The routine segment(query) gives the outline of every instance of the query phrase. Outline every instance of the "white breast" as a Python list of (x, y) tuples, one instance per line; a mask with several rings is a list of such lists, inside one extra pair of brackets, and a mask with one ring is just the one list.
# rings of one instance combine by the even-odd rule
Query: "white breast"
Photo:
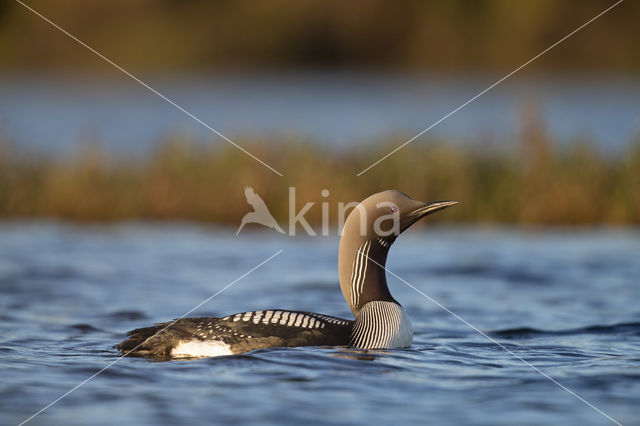
[(229, 355), (233, 354), (229, 345), (223, 342), (215, 340), (209, 341), (191, 340), (182, 342), (175, 347), (171, 352), (171, 357), (211, 357)]

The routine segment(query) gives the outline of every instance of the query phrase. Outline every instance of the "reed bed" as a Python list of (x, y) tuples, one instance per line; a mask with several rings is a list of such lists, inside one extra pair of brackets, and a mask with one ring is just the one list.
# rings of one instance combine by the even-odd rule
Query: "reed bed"
[[(244, 186), (251, 186), (264, 199), (274, 216), (283, 224), (287, 224), (289, 187), (295, 187), (297, 211), (307, 202), (316, 203), (305, 216), (310, 223), (319, 224), (322, 216), (321, 202), (328, 203), (330, 222), (337, 221), (337, 203), (360, 200), (372, 193), (393, 187), (422, 200), (455, 199), (462, 203), (443, 215), (433, 216), (435, 221), (545, 225), (640, 224), (640, 142), (632, 144), (620, 156), (605, 155), (586, 143), (576, 143), (565, 149), (555, 148), (545, 139), (524, 137), (509, 149), (483, 148), (471, 149), (435, 141), (417, 141), (360, 176), (355, 175), (396, 145), (380, 144), (375, 149), (327, 150), (316, 144), (294, 142), (240, 141), (244, 147), (284, 174), (281, 178), (235, 148), (218, 142), (206, 146), (185, 141), (169, 141), (148, 155), (139, 158), (110, 154), (92, 144), (63, 159), (25, 152), (0, 143), (0, 218), (55, 218), (71, 221), (184, 220), (237, 225), (244, 214), (251, 210), (244, 197)], [(330, 190), (328, 198), (321, 195), (322, 189)]]

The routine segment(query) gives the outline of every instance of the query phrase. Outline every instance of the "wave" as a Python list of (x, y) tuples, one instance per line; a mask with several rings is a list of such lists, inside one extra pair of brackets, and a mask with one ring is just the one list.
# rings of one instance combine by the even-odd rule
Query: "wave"
[(628, 322), (609, 325), (595, 325), (577, 328), (562, 330), (544, 330), (526, 327), (501, 330), (490, 332), (491, 335), (502, 338), (509, 339), (531, 338), (549, 336), (556, 336), (579, 335), (585, 334), (596, 335), (620, 334), (640, 336), (640, 322)]

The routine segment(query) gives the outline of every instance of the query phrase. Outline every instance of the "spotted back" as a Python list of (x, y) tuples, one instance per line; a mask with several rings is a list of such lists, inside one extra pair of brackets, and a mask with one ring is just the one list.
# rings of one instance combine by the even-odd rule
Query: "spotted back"
[(269, 310), (244, 312), (220, 318), (185, 318), (178, 321), (175, 325), (180, 329), (189, 330), (190, 338), (200, 340), (205, 342), (216, 341), (229, 345), (234, 353), (240, 353), (261, 348), (276, 347), (342, 345), (348, 344), (353, 322), (345, 319), (317, 313), (273, 309)]
[(248, 323), (269, 325), (267, 324), (310, 329), (317, 329), (324, 328), (328, 325), (346, 326), (352, 322), (336, 317), (314, 313), (282, 310), (260, 310), (240, 313), (221, 318), (222, 321), (236, 323), (244, 322)]

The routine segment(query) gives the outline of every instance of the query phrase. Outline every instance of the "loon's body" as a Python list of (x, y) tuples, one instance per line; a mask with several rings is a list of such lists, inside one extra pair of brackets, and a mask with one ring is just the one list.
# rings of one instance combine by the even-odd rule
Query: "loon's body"
[[(339, 274), (341, 289), (356, 319), (352, 320), (316, 313), (273, 309), (240, 313), (224, 317), (184, 318), (130, 331), (127, 339), (116, 346), (124, 355), (150, 357), (158, 359), (193, 357), (204, 357), (237, 354), (263, 348), (305, 346), (351, 346), (364, 349), (407, 347), (411, 345), (413, 333), (409, 318), (405, 310), (391, 295), (387, 286), (384, 266), (389, 249), (398, 235), (422, 217), (457, 203), (450, 201), (426, 203), (416, 201), (398, 191), (391, 190), (375, 194), (361, 202), (351, 213), (345, 223), (339, 249)], [(392, 221), (395, 228), (389, 233), (380, 229), (385, 221)]]

